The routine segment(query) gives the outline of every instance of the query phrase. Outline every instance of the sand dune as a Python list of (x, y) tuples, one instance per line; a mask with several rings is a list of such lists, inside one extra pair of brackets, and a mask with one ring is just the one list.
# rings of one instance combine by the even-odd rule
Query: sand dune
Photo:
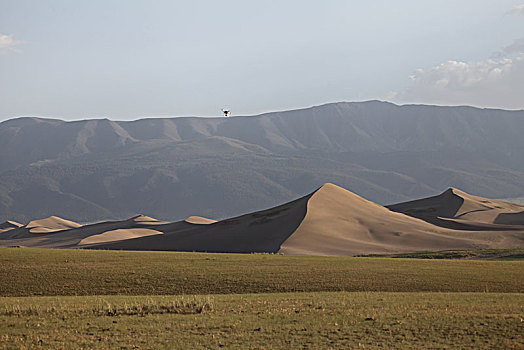
[(132, 228), (128, 229), (119, 229), (107, 231), (103, 233), (95, 235), (90, 236), (81, 240), (77, 245), (84, 245), (102, 243), (112, 242), (135, 238), (143, 237), (152, 235), (163, 234), (162, 232), (150, 229), (138, 228)]
[(391, 210), (422, 219), (428, 222), (447, 227), (457, 229), (493, 229), (497, 227), (492, 225), (524, 225), (524, 206), (517, 204), (475, 196), (469, 194), (455, 188), (450, 188), (437, 196), (422, 199), (388, 206)]
[(190, 216), (184, 220), (185, 222), (193, 224), (211, 224), (217, 222), (216, 220), (211, 219), (198, 216)]
[(440, 228), (418, 219), (390, 211), (386, 208), (356, 195), (340, 187), (330, 184), (326, 184), (313, 194), (308, 203), (307, 214), (295, 233), (281, 246), (280, 252), (286, 254), (325, 255), (349, 255), (430, 250), (459, 249), (469, 249), (488, 246), (484, 241), (472, 239), (469, 235), (456, 235), (450, 230)]
[[(65, 223), (55, 218), (49, 219), (34, 221), (30, 227), (24, 226), (6, 232), (0, 236), (0, 246), (6, 246), (19, 245), (29, 247), (60, 248), (73, 248), (90, 244), (116, 241), (162, 233), (154, 229), (156, 227), (162, 227), (168, 223), (145, 216), (139, 215), (126, 220), (118, 221), (109, 221), (82, 226), (76, 223), (73, 228), (52, 231), (50, 226), (58, 222)], [(43, 232), (33, 232), (33, 228), (38, 228), (38, 231), (43, 231), (42, 226), (46, 225), (47, 231)]]
[(23, 226), (23, 225), (14, 221), (9, 221), (9, 220), (2, 223), (0, 223), (0, 233), (8, 231)]
[(54, 217), (33, 221), (28, 225), (19, 227), (15, 224), (6, 224), (7, 230), (0, 235), (0, 246), (17, 245), (31, 247), (109, 249), (121, 250), (157, 250), (248, 253), (253, 252), (266, 252), (287, 254), (330, 255), (346, 256), (376, 253), (393, 253), (455, 249), (510, 248), (524, 247), (524, 206), (473, 196), (459, 190), (452, 188), (437, 196), (394, 205), (387, 208), (372, 202), (333, 184), (326, 184), (313, 193), (280, 206), (220, 221), (194, 216), (178, 222), (168, 223), (147, 216), (139, 215), (124, 221), (111, 221), (82, 226), (73, 222)]
[[(340, 187), (330, 184), (326, 184), (313, 193), (298, 200), (279, 207), (201, 226), (184, 226), (182, 222), (164, 226), (165, 235), (147, 237), (93, 246), (99, 248), (109, 249), (209, 251), (220, 252), (257, 252), (264, 251), (288, 254), (327, 255), (351, 255), (429, 250), (499, 248), (524, 245), (524, 227), (520, 232), (513, 227), (501, 227), (505, 230), (490, 230), (486, 226), (482, 231), (470, 230), (455, 230), (433, 224), (389, 209), (364, 199)], [(440, 209), (450, 215), (457, 212), (461, 215), (479, 208), (477, 202), (482, 203), (483, 199), (475, 196), (475, 203), (460, 206), (457, 200), (448, 203), (443, 201)]]
[(54, 232), (76, 228), (81, 227), (81, 225), (75, 222), (64, 219), (55, 216), (51, 216), (45, 219), (35, 220), (30, 222), (24, 227), (32, 233), (47, 233)]
[(134, 217), (128, 220), (131, 220), (136, 223), (142, 225), (156, 225), (167, 224), (170, 222), (160, 221), (158, 220), (148, 216), (143, 215), (139, 215)]

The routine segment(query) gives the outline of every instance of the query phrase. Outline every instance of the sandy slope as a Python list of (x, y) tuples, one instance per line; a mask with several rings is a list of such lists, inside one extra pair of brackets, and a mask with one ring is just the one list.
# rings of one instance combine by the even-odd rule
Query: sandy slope
[(159, 250), (225, 252), (268, 252), (288, 254), (325, 255), (340, 255), (345, 256), (376, 253), (392, 253), (454, 249), (468, 249), (524, 247), (523, 206), (472, 196), (456, 189), (450, 189), (438, 196), (391, 206), (391, 210), (372, 202), (333, 184), (326, 184), (311, 194), (280, 206), (217, 222), (213, 220), (195, 216), (179, 222), (167, 223), (142, 215), (121, 221), (112, 221), (82, 226), (56, 217), (34, 221), (25, 226), (18, 227), (16, 223), (4, 224), (7, 228), (0, 236), (0, 246), (18, 246), (60, 248), (80, 248), (138, 250)]

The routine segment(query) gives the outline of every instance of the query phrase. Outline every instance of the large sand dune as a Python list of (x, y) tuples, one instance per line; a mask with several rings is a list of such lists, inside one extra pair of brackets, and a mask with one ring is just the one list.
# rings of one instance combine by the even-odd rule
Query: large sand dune
[[(438, 226), (420, 219), (392, 211), (375, 203), (366, 200), (340, 187), (330, 184), (326, 184), (314, 193), (308, 203), (308, 211), (303, 221), (297, 230), (281, 247), (280, 252), (286, 254), (331, 255), (351, 255), (379, 253), (455, 249), (463, 249), (498, 248), (524, 244), (524, 227), (515, 237), (514, 232), (494, 232), (460, 231)], [(456, 201), (441, 200), (440, 210), (447, 213), (455, 211)], [(460, 207), (462, 211), (476, 209)]]
[(4, 223), (0, 240), (0, 246), (16, 246), (62, 248), (88, 248), (92, 249), (236, 252), (242, 253), (261, 252), (292, 254), (349, 256), (376, 253), (392, 253), (457, 249), (509, 248), (524, 247), (524, 206), (474, 196), (452, 188), (437, 196), (394, 205), (387, 208), (372, 202), (333, 184), (326, 184), (311, 194), (277, 207), (219, 221), (193, 216), (179, 222), (169, 223), (140, 215), (127, 220), (105, 222), (82, 226), (73, 222), (55, 217), (33, 221), (24, 227), (14, 223)]

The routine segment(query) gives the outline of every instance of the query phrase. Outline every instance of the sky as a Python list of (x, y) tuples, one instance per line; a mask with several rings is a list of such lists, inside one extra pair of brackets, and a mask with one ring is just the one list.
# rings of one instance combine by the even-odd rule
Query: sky
[(233, 115), (249, 115), (272, 111), (299, 108), (339, 101), (387, 100), (398, 104), (417, 103), (447, 105), (465, 105), (509, 109), (524, 109), (524, 0), (417, 0), (243, 1), (99, 0), (81, 1), (59, 0), (0, 0), (0, 120), (27, 115), (65, 119), (106, 118), (125, 120), (157, 116), (219, 116), (222, 108), (231, 108)]

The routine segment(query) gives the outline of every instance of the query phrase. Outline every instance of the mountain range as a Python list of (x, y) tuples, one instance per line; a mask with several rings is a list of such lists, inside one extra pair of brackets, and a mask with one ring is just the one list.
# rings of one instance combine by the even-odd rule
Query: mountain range
[(369, 200), (382, 204), (396, 203), (429, 196), (452, 186), (490, 198), (524, 197), (524, 137), (524, 111), (510, 111), (464, 107), (447, 107), (416, 105), (398, 106), (387, 102), (369, 101), (354, 103), (336, 103), (298, 110), (224, 118), (181, 117), (177, 118), (149, 118), (132, 121), (114, 121), (106, 119), (71, 121), (30, 117), (12, 119), (0, 123), (0, 221), (10, 220), (26, 222), (35, 218), (55, 215), (85, 223), (107, 220), (121, 220), (140, 213), (172, 222), (193, 215), (221, 219), (268, 208), (308, 194), (326, 182), (335, 183)]

